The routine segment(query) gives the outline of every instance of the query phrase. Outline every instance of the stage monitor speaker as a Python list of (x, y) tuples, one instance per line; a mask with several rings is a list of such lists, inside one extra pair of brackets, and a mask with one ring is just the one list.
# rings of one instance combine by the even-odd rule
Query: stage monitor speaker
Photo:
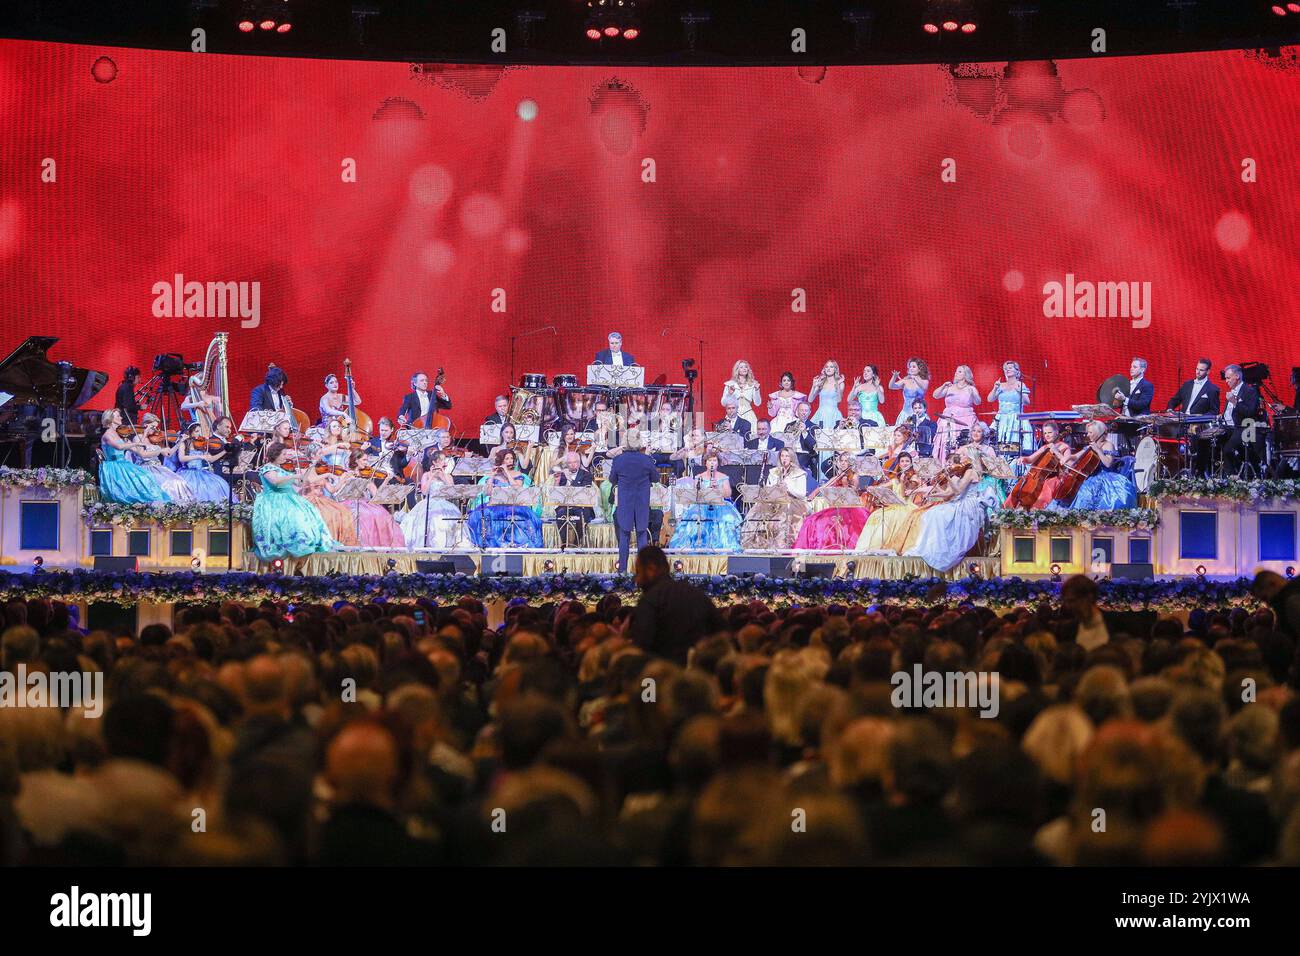
[(804, 566), (804, 570), (799, 576), (803, 578), (832, 578), (835, 576), (836, 566), (834, 563), (809, 563)]
[(1111, 579), (1124, 579), (1141, 580), (1154, 578), (1154, 565), (1150, 563), (1111, 563)]
[(769, 577), (778, 578), (789, 578), (792, 574), (791, 569), (792, 559), (788, 557), (776, 557), (761, 555), (729, 555), (727, 561), (727, 573), (731, 575), (762, 574)]
[(467, 555), (447, 555), (439, 560), (419, 560), (415, 562), (417, 572), (423, 574), (476, 574), (476, 567), (472, 559)]
[(138, 556), (104, 556), (94, 556), (93, 571), (138, 571)]
[(480, 573), (485, 576), (501, 576), (518, 577), (523, 575), (523, 555), (506, 553), (507, 554), (485, 555), (481, 558)]

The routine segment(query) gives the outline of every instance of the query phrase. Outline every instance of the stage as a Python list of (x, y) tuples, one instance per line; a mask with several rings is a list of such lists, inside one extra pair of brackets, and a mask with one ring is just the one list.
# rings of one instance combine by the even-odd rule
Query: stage
[[(244, 571), (263, 574), (277, 572), (303, 576), (413, 574), (437, 561), (453, 573), (531, 577), (550, 575), (603, 575), (617, 572), (617, 551), (610, 549), (579, 549), (479, 550), (446, 552), (431, 550), (391, 550), (358, 548), (319, 554), (280, 562), (260, 560), (252, 551), (245, 552), (242, 565)], [(921, 578), (953, 580), (971, 576), (990, 578), (1000, 574), (1000, 557), (968, 557), (946, 573), (938, 572), (919, 558), (837, 551), (749, 551), (728, 553), (668, 550), (668, 560), (675, 573), (689, 575), (765, 575), (773, 578), (798, 576), (887, 581)], [(631, 553), (628, 571), (635, 570), (635, 552)]]

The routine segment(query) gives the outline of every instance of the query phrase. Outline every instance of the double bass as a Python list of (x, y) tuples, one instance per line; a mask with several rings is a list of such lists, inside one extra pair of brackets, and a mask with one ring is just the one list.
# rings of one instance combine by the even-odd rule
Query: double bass
[(345, 358), (344, 363), (347, 406), (350, 420), (352, 425), (353, 435), (348, 437), (350, 441), (359, 442), (364, 442), (372, 432), (372, 421), (366, 413), (357, 410), (357, 401), (351, 369), (350, 358)]
[(424, 417), (417, 418), (410, 426), (417, 429), (443, 429), (449, 432), (453, 431), (453, 423), (449, 416), (441, 413), (437, 408), (437, 389), (442, 386), (445, 381), (445, 370), (440, 366), (431, 389), (430, 408), (427, 423)]

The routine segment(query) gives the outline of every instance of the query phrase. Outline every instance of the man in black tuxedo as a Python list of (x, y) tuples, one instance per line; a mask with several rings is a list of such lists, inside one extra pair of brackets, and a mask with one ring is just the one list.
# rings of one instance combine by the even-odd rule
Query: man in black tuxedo
[(135, 424), (141, 410), (135, 397), (136, 384), (139, 373), (139, 368), (135, 366), (129, 366), (124, 370), (123, 379), (116, 390), (115, 399), (115, 406), (121, 413), (126, 422), (131, 424)]
[(220, 416), (213, 422), (213, 433), (211, 437), (218, 439), (223, 443), (223, 457), (212, 463), (214, 471), (229, 483), (233, 483), (234, 477), (234, 470), (238, 463), (239, 455), (242, 445), (235, 438), (233, 420), (227, 416)]
[(735, 432), (740, 434), (744, 440), (748, 441), (751, 431), (750, 422), (737, 416), (738, 403), (732, 398), (723, 403), (726, 410), (724, 418), (718, 421), (715, 426), (715, 431), (722, 432)]
[(1114, 391), (1116, 397), (1122, 399), (1125, 412), (1129, 417), (1149, 414), (1154, 394), (1154, 385), (1144, 377), (1149, 364), (1145, 359), (1135, 358), (1131, 361), (1129, 385), (1127, 391), (1118, 388)]
[[(594, 509), (589, 507), (557, 507), (555, 511), (556, 525), (562, 541), (567, 548), (577, 546), (583, 541), (585, 525), (594, 519)], [(593, 476), (591, 471), (581, 466), (581, 456), (575, 451), (565, 452), (562, 464), (554, 469), (551, 476), (553, 484), (564, 487), (590, 487), (593, 483)]]
[(778, 451), (786, 446), (783, 440), (771, 435), (770, 428), (770, 422), (763, 420), (758, 422), (756, 436), (745, 441), (745, 448), (749, 450)]
[(1234, 475), (1240, 470), (1244, 462), (1256, 463), (1258, 459), (1257, 451), (1262, 445), (1263, 434), (1257, 430), (1266, 424), (1260, 405), (1260, 395), (1258, 389), (1244, 381), (1242, 369), (1239, 365), (1232, 364), (1225, 367), (1224, 376), (1228, 388), (1221, 420), (1231, 428), (1231, 435), (1223, 446), (1223, 467), (1225, 475)]
[(279, 367), (273, 367), (267, 371), (264, 383), (254, 388), (250, 395), (250, 410), (277, 411), (288, 411), (290, 407), (284, 396), (284, 389), (287, 385), (287, 376)]
[(626, 573), (629, 553), (629, 535), (635, 531), (639, 549), (649, 545), (650, 489), (660, 476), (652, 458), (641, 450), (642, 440), (640, 433), (633, 432), (628, 435), (625, 450), (614, 459), (609, 472), (615, 503), (614, 521), (618, 547), (618, 573)]
[(509, 407), (509, 398), (503, 395), (498, 395), (494, 401), (494, 412), (486, 417), (483, 422), (484, 425), (501, 425), (507, 423), (507, 414)]
[(412, 391), (405, 396), (396, 416), (398, 421), (409, 425), (417, 419), (424, 419), (425, 426), (428, 427), (430, 414), (439, 409), (452, 409), (452, 402), (442, 385), (435, 386), (434, 391), (430, 392), (428, 375), (422, 371), (414, 374), (411, 379)]
[(912, 442), (918, 454), (924, 457), (932, 455), (936, 424), (929, 416), (925, 401), (918, 399), (912, 403), (912, 414), (906, 423), (912, 427)]
[(1180, 411), (1189, 415), (1218, 415), (1220, 408), (1220, 389), (1208, 379), (1212, 364), (1208, 358), (1200, 358), (1197, 362), (1193, 379), (1183, 383), (1167, 404), (1167, 411)]
[(816, 455), (816, 440), (813, 426), (809, 420), (812, 412), (811, 405), (805, 402), (800, 402), (795, 409), (795, 416), (802, 426), (801, 431), (796, 435), (788, 434), (782, 438), (795, 452), (799, 465), (812, 476), (813, 471), (812, 463)]
[(593, 365), (631, 366), (636, 364), (634, 357), (630, 354), (622, 351), (622, 335), (618, 332), (611, 332), (608, 337), (608, 348), (597, 352)]

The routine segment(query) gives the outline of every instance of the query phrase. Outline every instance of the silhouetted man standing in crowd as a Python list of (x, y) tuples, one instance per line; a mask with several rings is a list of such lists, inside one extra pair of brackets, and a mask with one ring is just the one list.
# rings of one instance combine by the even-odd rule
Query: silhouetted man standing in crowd
[(724, 627), (722, 616), (706, 593), (685, 581), (671, 577), (667, 556), (657, 545), (640, 548), (637, 555), (636, 582), (643, 592), (630, 621), (630, 637), (636, 645), (647, 651), (685, 666), (690, 648), (701, 638)]

